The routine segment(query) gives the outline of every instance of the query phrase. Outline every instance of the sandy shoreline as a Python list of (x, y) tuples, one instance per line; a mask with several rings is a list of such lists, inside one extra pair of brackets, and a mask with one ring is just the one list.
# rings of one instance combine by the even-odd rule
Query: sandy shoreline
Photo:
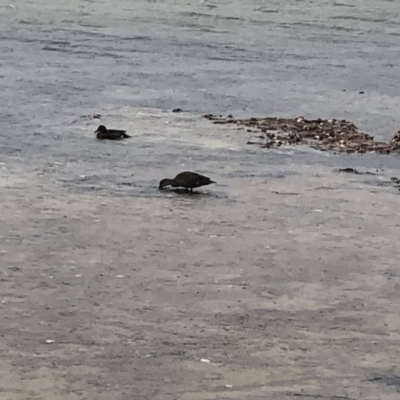
[[(0, 394), (3, 400), (148, 399), (354, 399), (397, 399), (400, 381), (397, 365), (400, 351), (399, 253), (397, 247), (400, 230), (398, 215), (399, 191), (390, 186), (371, 185), (367, 177), (336, 173), (331, 167), (284, 163), (281, 167), (270, 164), (275, 152), (245, 147), (243, 133), (213, 127), (211, 132), (206, 122), (161, 114), (161, 118), (138, 117), (143, 135), (134, 137), (132, 144), (102, 147), (98, 161), (80, 165), (79, 169), (66, 165), (43, 168), (39, 160), (30, 169), (15, 158), (5, 158), (0, 171), (1, 258)], [(175, 168), (199, 166), (219, 183), (192, 197), (158, 192), (155, 187), (160, 175), (167, 175)], [(151, 134), (158, 137), (152, 148), (163, 148), (167, 154), (175, 145), (188, 159), (180, 158), (163, 168), (161, 158), (149, 169), (147, 161)], [(108, 152), (135, 153), (136, 170), (122, 172), (119, 164), (106, 165)]]

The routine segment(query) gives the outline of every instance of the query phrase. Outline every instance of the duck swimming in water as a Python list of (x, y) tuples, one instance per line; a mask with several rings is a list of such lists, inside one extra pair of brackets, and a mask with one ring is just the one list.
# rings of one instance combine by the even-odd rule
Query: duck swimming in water
[(100, 125), (94, 133), (98, 134), (96, 135), (97, 139), (102, 140), (107, 140), (105, 139), (112, 140), (119, 140), (127, 138), (129, 138), (132, 136), (127, 135), (125, 130), (121, 130), (109, 129), (102, 125)]
[(173, 179), (164, 179), (160, 181), (159, 186), (160, 191), (167, 186), (178, 187), (182, 187), (192, 192), (194, 188), (207, 185), (214, 183), (216, 183), (207, 177), (194, 172), (185, 171), (180, 173)]

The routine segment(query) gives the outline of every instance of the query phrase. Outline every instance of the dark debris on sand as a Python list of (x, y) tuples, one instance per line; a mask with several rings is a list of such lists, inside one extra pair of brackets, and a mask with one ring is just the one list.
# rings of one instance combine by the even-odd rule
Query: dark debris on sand
[(264, 148), (274, 148), (286, 145), (306, 145), (324, 151), (330, 151), (352, 153), (358, 153), (375, 152), (383, 154), (388, 154), (400, 150), (400, 130), (394, 135), (389, 143), (375, 141), (374, 137), (368, 134), (360, 132), (354, 124), (345, 120), (325, 119), (308, 120), (304, 117), (290, 118), (280, 118), (274, 117), (239, 119), (235, 119), (230, 115), (226, 117), (208, 114), (203, 116), (215, 124), (233, 124), (244, 128), (250, 131), (257, 131), (261, 132), (260, 138), (266, 140), (262, 142), (249, 142), (249, 144), (257, 144)]
[(391, 180), (392, 182), (394, 187), (400, 190), (400, 179), (396, 177), (392, 177)]
[(339, 172), (351, 173), (356, 174), (374, 175), (376, 175), (377, 174), (372, 172), (366, 171), (368, 172), (362, 172), (354, 168), (349, 167), (345, 167), (347, 168), (338, 169)]

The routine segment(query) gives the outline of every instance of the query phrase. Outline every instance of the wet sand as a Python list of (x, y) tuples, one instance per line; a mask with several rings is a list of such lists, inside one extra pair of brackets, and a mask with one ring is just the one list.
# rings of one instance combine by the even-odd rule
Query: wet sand
[[(83, 120), (80, 132), (71, 133), (68, 140), (85, 142), (86, 152), (78, 153), (76, 161), (61, 160), (62, 140), (52, 158), (31, 160), (26, 164), (17, 153), (3, 157), (0, 172), (1, 299), (0, 352), (0, 397), (5, 400), (214, 399), (398, 399), (400, 387), (398, 364), (400, 355), (399, 198), (400, 192), (389, 183), (396, 156), (359, 157), (322, 155), (306, 148), (267, 150), (245, 145), (250, 134), (227, 127), (216, 127), (198, 117), (155, 112), (126, 110), (127, 120), (105, 118), (106, 126), (127, 128), (134, 138), (123, 143), (98, 143), (91, 133), (99, 121)], [(157, 181), (187, 168), (206, 174), (218, 182), (191, 195), (157, 191)], [(334, 165), (356, 166), (366, 160), (377, 167), (387, 162), (388, 167), (374, 175), (355, 175), (335, 172)], [(325, 165), (301, 163), (324, 156)]]

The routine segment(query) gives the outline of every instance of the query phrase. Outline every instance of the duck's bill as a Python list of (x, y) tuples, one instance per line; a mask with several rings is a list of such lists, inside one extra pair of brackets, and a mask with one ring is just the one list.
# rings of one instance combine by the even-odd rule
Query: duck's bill
[(99, 130), (95, 130), (97, 131), (94, 131), (94, 133), (99, 133)]

